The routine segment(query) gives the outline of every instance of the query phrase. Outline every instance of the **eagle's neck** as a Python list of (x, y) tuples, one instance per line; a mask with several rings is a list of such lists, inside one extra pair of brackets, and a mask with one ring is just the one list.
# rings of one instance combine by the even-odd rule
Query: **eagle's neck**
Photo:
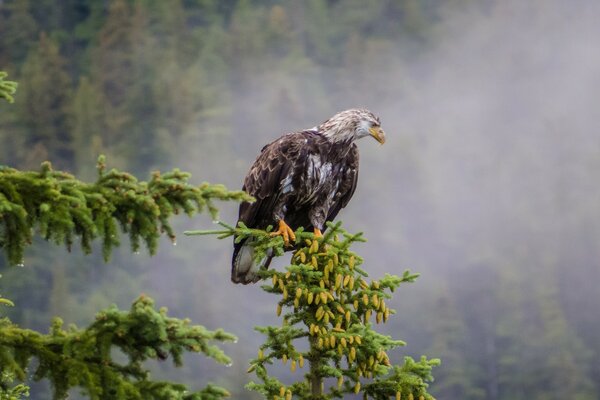
[(318, 132), (327, 139), (330, 143), (345, 143), (350, 144), (356, 137), (355, 133), (356, 129), (355, 123), (352, 119), (342, 118), (337, 118), (337, 115), (326, 121), (317, 127)]
[(318, 146), (318, 152), (322, 155), (327, 157), (331, 157), (336, 160), (342, 159), (346, 157), (352, 147), (355, 147), (354, 141), (354, 137), (348, 135), (345, 140), (339, 140), (339, 135), (334, 136), (337, 140), (331, 137), (329, 137), (323, 132), (319, 131), (317, 127), (316, 127), (311, 130), (313, 132), (320, 138)]
[(320, 134), (327, 139), (330, 143), (335, 144), (351, 144), (355, 138), (355, 134), (353, 130), (334, 131), (328, 130), (330, 131), (319, 131)]

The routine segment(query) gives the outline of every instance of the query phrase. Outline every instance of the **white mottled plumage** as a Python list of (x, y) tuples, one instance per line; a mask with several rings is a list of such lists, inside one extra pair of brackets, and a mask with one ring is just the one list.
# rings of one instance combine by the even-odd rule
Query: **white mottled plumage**
[(281, 181), (282, 193), (288, 193), (293, 191), (294, 189), (292, 182), (292, 174), (291, 172)]
[(317, 127), (318, 132), (333, 142), (349, 142), (371, 135), (369, 128), (380, 125), (380, 120), (370, 111), (363, 109), (350, 109), (338, 113)]

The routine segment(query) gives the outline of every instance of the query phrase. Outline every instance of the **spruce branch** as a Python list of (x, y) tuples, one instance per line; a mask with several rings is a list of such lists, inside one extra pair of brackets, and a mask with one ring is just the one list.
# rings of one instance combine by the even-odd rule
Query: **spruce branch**
[(13, 96), (16, 92), (17, 86), (18, 86), (17, 82), (7, 80), (3, 80), (9, 75), (5, 72), (0, 70), (0, 97), (11, 103), (15, 102)]
[[(11, 300), (4, 298), (0, 295), (0, 306), (7, 306), (14, 307), (14, 303)], [(0, 275), (0, 279), (2, 276), (3, 275)]]
[[(221, 399), (229, 395), (225, 389), (211, 385), (198, 392), (189, 393), (184, 385), (150, 380), (149, 372), (143, 368), (143, 362), (149, 359), (164, 360), (170, 356), (176, 366), (181, 365), (184, 351), (203, 353), (221, 364), (228, 364), (232, 361), (212, 342), (236, 341), (236, 337), (222, 330), (210, 331), (199, 325), (191, 325), (189, 320), (169, 317), (165, 308), (155, 309), (153, 300), (143, 295), (133, 303), (129, 312), (122, 311), (113, 306), (97, 314), (95, 322), (85, 329), (79, 329), (74, 326), (64, 329), (62, 321), (58, 317), (54, 320), (49, 334), (44, 335), (32, 330), (23, 329), (4, 319), (0, 319), (0, 373), (13, 372), (19, 380), (24, 380), (32, 358), (37, 358), (38, 365), (34, 372), (34, 380), (48, 378), (52, 384), (55, 399), (64, 399), (72, 387), (81, 387), (87, 396), (92, 399), (116, 398), (121, 399), (154, 399), (158, 400), (177, 399)], [(127, 358), (127, 363), (121, 364), (112, 359), (113, 348), (118, 348)]]
[(14, 375), (10, 373), (0, 371), (0, 400), (17, 400), (29, 397), (29, 388), (25, 385), (21, 383), (19, 384), (13, 385)]
[(22, 264), (24, 248), (32, 242), (33, 232), (37, 229), (41, 236), (58, 244), (63, 243), (69, 250), (77, 238), (84, 252), (90, 254), (92, 241), (98, 238), (102, 241), (103, 257), (108, 260), (113, 249), (119, 245), (119, 230), (129, 235), (132, 251), (138, 251), (143, 241), (151, 255), (156, 252), (159, 237), (164, 233), (175, 242), (175, 234), (169, 220), (173, 215), (184, 213), (190, 216), (207, 210), (213, 218), (218, 218), (214, 200), (248, 201), (252, 198), (242, 191), (229, 191), (222, 185), (213, 185), (206, 183), (196, 186), (189, 183), (190, 174), (176, 169), (167, 173), (154, 172), (149, 182), (139, 181), (131, 174), (113, 169), (106, 171), (105, 159), (101, 155), (98, 160), (98, 180), (93, 183), (82, 183), (69, 173), (53, 170), (49, 162), (43, 162), (40, 171), (21, 171), (6, 167), (0, 167), (0, 245), (11, 264)]
[[(368, 281), (368, 274), (361, 266), (363, 259), (350, 249), (355, 243), (365, 241), (361, 234), (350, 234), (338, 224), (329, 223), (325, 236), (317, 237), (301, 228), (296, 231), (296, 243), (290, 263), (284, 271), (264, 270), (260, 272), (264, 280), (263, 290), (281, 297), (276, 306), (276, 315), (283, 318), (281, 326), (256, 327), (267, 339), (260, 347), (257, 358), (251, 360), (248, 372), (255, 372), (260, 382), (251, 382), (246, 386), (270, 399), (323, 399), (341, 398), (352, 393), (363, 393), (364, 398), (385, 399), (392, 397), (407, 399), (434, 399), (427, 391), (428, 383), (433, 380), (431, 368), (439, 364), (439, 360), (422, 357), (418, 362), (407, 356), (402, 366), (393, 366), (387, 352), (406, 343), (378, 333), (373, 324), (385, 323), (395, 311), (388, 307), (386, 302), (401, 284), (414, 282), (418, 275), (407, 270), (400, 276), (386, 274), (382, 279)], [(188, 235), (214, 234), (221, 238), (232, 236), (239, 240), (251, 237), (256, 259), (261, 260), (268, 251), (281, 256), (286, 249), (281, 237), (270, 236), (271, 226), (265, 230), (251, 229), (240, 223), (236, 228), (221, 222), (223, 229), (208, 231), (189, 231)], [(303, 379), (288, 386), (268, 372), (268, 367), (280, 362), (293, 372), (309, 364)], [(308, 350), (299, 350), (306, 347), (298, 344), (301, 340), (308, 341)]]

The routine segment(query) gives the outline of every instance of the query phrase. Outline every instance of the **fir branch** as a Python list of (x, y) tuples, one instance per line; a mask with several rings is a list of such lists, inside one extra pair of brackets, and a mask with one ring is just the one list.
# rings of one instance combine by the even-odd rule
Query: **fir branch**
[[(7, 306), (14, 307), (14, 303), (11, 300), (4, 298), (0, 295), (0, 306)], [(2, 276), (3, 275), (0, 275), (0, 279)]]
[(11, 301), (5, 298), (2, 298), (0, 295), (0, 305), (14, 306), (14, 303)]
[(32, 242), (32, 236), (35, 229), (46, 239), (58, 244), (64, 243), (69, 250), (77, 237), (85, 253), (91, 253), (91, 242), (100, 237), (104, 259), (108, 260), (113, 249), (119, 245), (119, 229), (129, 235), (132, 251), (138, 251), (143, 241), (151, 255), (156, 252), (159, 237), (164, 233), (175, 242), (175, 234), (169, 222), (173, 215), (184, 213), (190, 216), (207, 210), (214, 219), (218, 216), (213, 200), (250, 201), (251, 197), (241, 191), (229, 191), (222, 185), (213, 185), (205, 183), (197, 187), (189, 183), (190, 174), (177, 170), (162, 174), (156, 171), (149, 182), (139, 181), (130, 174), (113, 169), (106, 172), (105, 161), (102, 155), (98, 161), (98, 180), (94, 183), (83, 183), (68, 173), (53, 170), (49, 162), (42, 163), (41, 171), (20, 171), (5, 167), (0, 167), (0, 245), (11, 264), (22, 264), (24, 248)]
[(17, 86), (18, 86), (17, 82), (7, 80), (3, 80), (9, 75), (5, 72), (0, 70), (0, 97), (11, 103), (15, 102), (13, 96), (16, 92)]
[[(359, 234), (349, 234), (338, 224), (329, 223), (326, 235), (317, 238), (311, 233), (298, 229), (290, 265), (284, 271), (264, 270), (260, 272), (265, 281), (262, 290), (280, 296), (275, 313), (283, 319), (281, 326), (268, 326), (255, 328), (266, 336), (266, 340), (259, 350), (257, 358), (251, 361), (248, 372), (255, 372), (261, 382), (251, 382), (246, 386), (270, 399), (324, 399), (341, 398), (354, 393), (363, 393), (365, 398), (383, 399), (393, 397), (407, 399), (434, 399), (427, 391), (428, 383), (432, 380), (431, 369), (440, 361), (423, 358), (418, 362), (407, 356), (403, 366), (392, 366), (387, 352), (406, 343), (378, 333), (371, 324), (385, 323), (395, 311), (386, 306), (386, 301), (401, 284), (414, 282), (418, 275), (407, 270), (400, 276), (387, 274), (380, 280), (367, 281), (368, 275), (361, 267), (363, 259), (351, 249), (352, 245), (366, 240)], [(286, 249), (281, 237), (270, 235), (271, 227), (265, 230), (251, 229), (240, 223), (236, 228), (221, 222), (222, 230), (184, 232), (189, 235), (214, 234), (221, 238), (233, 236), (239, 241), (251, 237), (249, 241), (255, 250), (257, 260), (262, 259), (268, 251), (281, 256)], [(268, 367), (280, 361), (293, 372), (309, 364), (304, 379), (290, 385), (284, 384), (268, 372)], [(309, 351), (299, 350), (297, 340), (308, 340)], [(324, 386), (325, 379), (335, 378), (337, 384)]]
[[(155, 310), (153, 300), (143, 295), (134, 302), (129, 313), (112, 307), (97, 314), (95, 322), (83, 330), (72, 326), (65, 330), (60, 319), (55, 319), (49, 334), (44, 335), (34, 331), (20, 328), (5, 319), (0, 320), (0, 372), (12, 372), (21, 380), (25, 379), (26, 371), (33, 357), (39, 361), (33, 377), (37, 380), (46, 378), (51, 381), (54, 392), (54, 399), (64, 399), (71, 387), (81, 387), (87, 396), (92, 399), (118, 398), (123, 399), (220, 399), (229, 395), (225, 389), (211, 385), (198, 392), (189, 393), (184, 385), (149, 380), (149, 373), (141, 364), (148, 359), (164, 360), (170, 356), (176, 366), (181, 364), (184, 351), (203, 353), (222, 364), (228, 364), (232, 361), (216, 346), (210, 343), (216, 341), (235, 341), (236, 337), (221, 330), (210, 331), (199, 325), (190, 325), (190, 321), (168, 317), (166, 309)], [(127, 364), (120, 364), (113, 360), (111, 355), (114, 348), (118, 348), (128, 359)]]
[(10, 373), (0, 371), (0, 400), (17, 400), (29, 397), (29, 387), (23, 384), (19, 384), (13, 385), (14, 375)]

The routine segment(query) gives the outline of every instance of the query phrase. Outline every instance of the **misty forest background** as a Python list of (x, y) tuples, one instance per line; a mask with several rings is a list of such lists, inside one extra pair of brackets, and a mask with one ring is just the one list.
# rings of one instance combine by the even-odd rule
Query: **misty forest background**
[[(361, 174), (355, 198), (340, 216), (349, 232), (364, 231), (369, 242), (357, 247), (372, 277), (409, 268), (422, 274), (417, 283), (401, 290), (389, 305), (399, 313), (382, 329), (409, 342), (394, 362), (404, 355), (441, 357), (430, 392), (440, 399), (600, 399), (600, 189), (600, 117), (596, 94), (600, 92), (599, 3), (592, 1), (447, 0), (312, 0), (288, 2), (272, 0), (63, 0), (60, 7), (50, 0), (0, 0), (0, 68), (20, 83), (14, 106), (0, 106), (0, 163), (22, 169), (37, 169), (45, 159), (85, 180), (95, 180), (95, 159), (106, 153), (108, 164), (146, 178), (152, 170), (178, 168), (192, 172), (196, 184), (205, 180), (237, 189), (261, 146), (285, 132), (314, 126), (341, 109), (360, 106), (378, 113), (389, 140), (383, 148), (370, 140), (361, 141)], [(192, 354), (181, 370), (159, 362), (153, 368), (155, 377), (185, 382), (199, 388), (209, 380), (228, 388), (234, 398), (258, 398), (242, 387), (250, 378), (245, 371), (262, 338), (252, 327), (275, 322), (274, 301), (256, 286), (235, 286), (229, 281), (231, 242), (179, 235), (176, 247), (164, 243), (155, 257), (118, 250), (109, 264), (104, 263), (98, 248), (93, 255), (72, 254), (39, 240), (27, 252), (22, 269), (0, 260), (0, 293), (17, 304), (7, 315), (22, 326), (45, 331), (53, 316), (86, 326), (96, 311), (115, 303), (124, 309), (141, 293), (147, 293), (176, 316), (239, 335), (239, 343), (223, 346), (235, 362), (229, 369)], [(180, 219), (177, 230), (213, 227), (209, 217)], [(233, 203), (221, 206), (221, 219), (233, 223), (238, 209)], [(40, 385), (31, 387), (35, 399), (43, 399)]]

